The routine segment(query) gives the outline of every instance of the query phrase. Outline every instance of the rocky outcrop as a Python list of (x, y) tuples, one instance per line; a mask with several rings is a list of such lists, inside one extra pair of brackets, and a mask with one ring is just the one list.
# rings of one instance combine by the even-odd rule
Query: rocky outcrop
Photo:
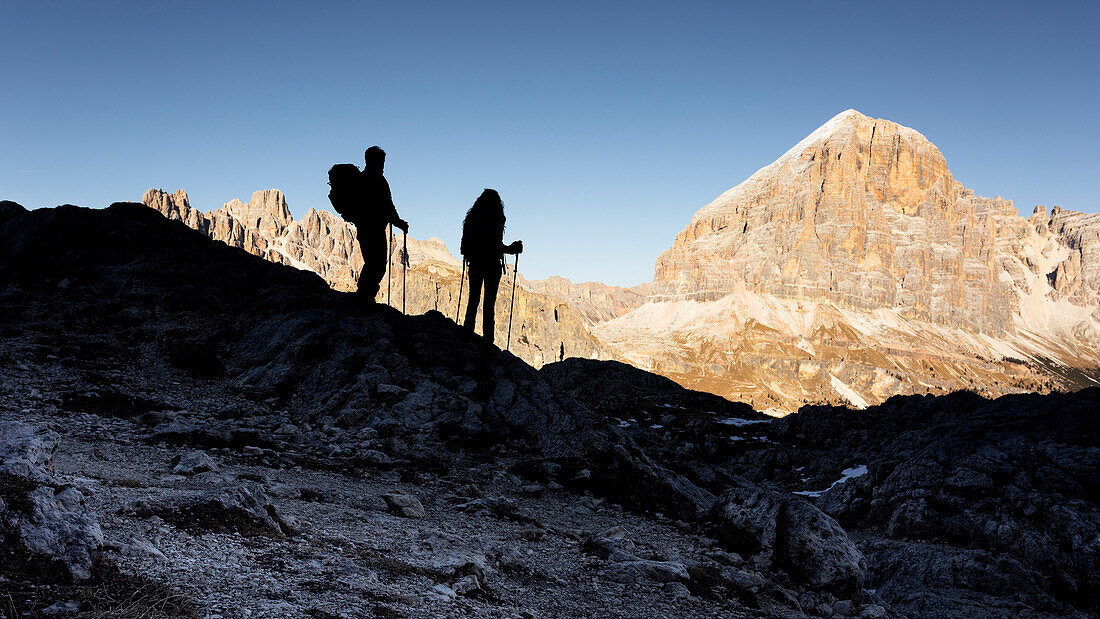
[(1055, 291), (1055, 300), (1067, 297), (1076, 304), (1095, 308), (1100, 306), (1100, 214), (1087, 214), (1064, 210), (1054, 206), (1048, 219), (1039, 217), (1035, 224), (1041, 230), (1044, 226), (1053, 235), (1062, 241), (1062, 245), (1068, 250), (1068, 256), (1058, 264), (1054, 271), (1047, 274)]
[(103, 544), (103, 535), (96, 515), (85, 507), (83, 494), (75, 488), (66, 488), (56, 480), (50, 471), (52, 459), (60, 439), (57, 433), (38, 429), (22, 424), (0, 424), (0, 535), (6, 544), (18, 544), (28, 552), (59, 563), (74, 580), (87, 580), (93, 576), (94, 560)]
[[(645, 372), (605, 362), (570, 360), (543, 368), (542, 373), (595, 410), (627, 423), (624, 430), (653, 458), (684, 474), (690, 481), (719, 495), (706, 523), (723, 547), (763, 569), (783, 571), (808, 588), (850, 589), (860, 582), (905, 614), (947, 616), (979, 614), (1009, 617), (1032, 612), (1060, 615), (1086, 615), (1100, 603), (1094, 592), (1100, 554), (1100, 453), (1097, 449), (1100, 388), (1069, 394), (1014, 394), (990, 400), (966, 391), (946, 396), (897, 396), (862, 411), (809, 405), (796, 414), (770, 421), (739, 415), (739, 410), (718, 408), (668, 381), (644, 379)], [(638, 399), (631, 399), (627, 385), (637, 381)]]
[[(1056, 613), (1066, 612), (1063, 604), (1091, 610), (1098, 604), (1096, 574), (1100, 573), (1100, 510), (1095, 497), (1100, 496), (1100, 453), (1095, 449), (1100, 390), (1093, 388), (1075, 394), (1009, 395), (990, 401), (965, 392), (938, 398), (927, 396), (897, 397), (866, 410), (841, 413), (830, 407), (805, 407), (799, 414), (774, 422), (771, 443), (727, 466), (753, 479), (778, 481), (785, 489), (803, 493), (854, 535), (870, 566), (866, 586), (889, 592), (887, 598), (917, 614), (943, 614), (945, 601), (969, 597), (998, 607), (997, 598), (1014, 597), (1019, 604)], [(917, 582), (928, 589), (920, 596), (913, 596)]]
[(1068, 389), (1094, 383), (1100, 363), (1100, 317), (1094, 315), (1100, 302), (1100, 216), (1043, 210), (1024, 220), (1008, 200), (978, 197), (952, 177), (942, 153), (916, 130), (849, 110), (834, 117), (775, 161), (699, 210), (657, 261), (649, 303), (618, 319), (596, 326), (594, 333), (640, 367), (661, 373), (688, 385), (752, 403), (756, 408), (791, 412), (803, 403), (825, 401), (863, 407), (897, 394), (975, 388), (992, 395), (1057, 386)]
[(215, 489), (185, 503), (152, 509), (150, 515), (155, 514), (172, 524), (182, 528), (199, 531), (235, 532), (244, 536), (273, 536), (278, 537), (294, 534), (294, 530), (277, 512), (270, 499), (261, 487), (247, 483)]
[(743, 479), (735, 479), (731, 488), (718, 499), (711, 511), (711, 526), (717, 537), (729, 549), (747, 557), (766, 569), (786, 569), (807, 586), (848, 597), (858, 593), (862, 586), (866, 572), (864, 556), (836, 521), (803, 499), (764, 489)]

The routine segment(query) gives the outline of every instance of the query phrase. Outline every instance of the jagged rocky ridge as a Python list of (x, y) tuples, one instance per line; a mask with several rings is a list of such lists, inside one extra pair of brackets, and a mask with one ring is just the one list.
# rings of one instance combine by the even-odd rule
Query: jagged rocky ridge
[[(572, 614), (683, 616), (978, 614), (1087, 614), (1097, 607), (1088, 579), (1096, 560), (1096, 456), (1095, 391), (1057, 399), (909, 398), (860, 414), (825, 408), (779, 421), (622, 364), (572, 360), (536, 371), (508, 354), (491, 356), (492, 389), (478, 390), (477, 348), (440, 315), (404, 316), (387, 309), (369, 313), (307, 272), (263, 262), (132, 204), (96, 211), (71, 207), (29, 212), (9, 203), (0, 205), (0, 424), (29, 423), (62, 436), (52, 462), (60, 482), (74, 487), (103, 530), (102, 554), (123, 568), (174, 585), (207, 613), (233, 614), (244, 602), (255, 616), (363, 614), (465, 616)], [(790, 491), (823, 490), (845, 470), (863, 463), (869, 472), (811, 498)], [(988, 485), (971, 473), (965, 485), (950, 478), (959, 469), (990, 474), (987, 458), (1002, 463)], [(29, 609), (83, 600), (21, 597)], [(1048, 527), (1036, 514), (1058, 512)], [(983, 493), (972, 509), (967, 492)], [(960, 538), (963, 528), (984, 533)], [(1064, 428), (1054, 416), (1067, 410)]]
[(974, 389), (990, 395), (1095, 385), (1100, 364), (1100, 216), (1038, 207), (1030, 218), (1019, 217), (1011, 201), (977, 196), (953, 178), (939, 149), (914, 129), (849, 110), (834, 117), (776, 160), (699, 210), (657, 261), (649, 302), (622, 318), (599, 324), (593, 332), (636, 365), (674, 378), (682, 383), (753, 404), (758, 409), (796, 410), (802, 403), (826, 401), (863, 407), (903, 393)]
[[(355, 291), (363, 262), (354, 226), (328, 211), (310, 208), (300, 221), (292, 218), (283, 193), (274, 189), (254, 192), (247, 205), (236, 199), (216, 210), (204, 212), (191, 207), (185, 191), (170, 194), (158, 189), (148, 189), (141, 202), (170, 219), (180, 221), (212, 238), (274, 262), (317, 273), (336, 291)], [(502, 287), (496, 303), (496, 342), (508, 341), (508, 312), (515, 311), (510, 350), (535, 367), (557, 359), (562, 354), (592, 358), (614, 358), (616, 354), (589, 334), (591, 309), (580, 315), (568, 301), (520, 278), (514, 306)], [(385, 279), (376, 300), (404, 310), (414, 315), (436, 310), (453, 317), (456, 310), (462, 274), (461, 264), (438, 237), (422, 240), (397, 234), (391, 251), (389, 284)], [(404, 272), (399, 252), (407, 244), (410, 267)], [(623, 290), (627, 307), (635, 297)], [(463, 293), (463, 312), (469, 295), (468, 288)], [(475, 328), (481, 332), (480, 314)], [(510, 269), (504, 280), (511, 279)]]

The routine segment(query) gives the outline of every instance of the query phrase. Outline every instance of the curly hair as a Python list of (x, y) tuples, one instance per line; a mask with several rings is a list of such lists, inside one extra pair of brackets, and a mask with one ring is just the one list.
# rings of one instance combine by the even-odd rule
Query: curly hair
[(460, 251), (466, 257), (499, 257), (506, 220), (503, 209), (503, 203), (497, 191), (486, 188), (466, 213), (463, 223), (463, 231)]

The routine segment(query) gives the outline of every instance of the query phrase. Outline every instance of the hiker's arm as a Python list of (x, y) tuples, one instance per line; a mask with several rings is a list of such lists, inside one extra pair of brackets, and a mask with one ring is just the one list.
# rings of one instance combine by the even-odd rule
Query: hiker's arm
[(390, 223), (394, 226), (402, 230), (404, 234), (408, 234), (409, 226), (408, 222), (400, 218), (391, 199), (390, 202)]
[(523, 249), (523, 244), (521, 240), (518, 240), (502, 248), (503, 253), (516, 254), (522, 253)]
[(403, 231), (403, 233), (407, 234), (409, 230), (409, 226), (408, 222), (400, 218), (397, 214), (396, 210), (394, 209), (392, 217), (391, 222), (394, 226)]
[(402, 230), (406, 235), (408, 232), (409, 226), (408, 222), (400, 218), (394, 205), (388, 182), (386, 182), (385, 188), (387, 200), (389, 204), (390, 214), (389, 222), (394, 226)]

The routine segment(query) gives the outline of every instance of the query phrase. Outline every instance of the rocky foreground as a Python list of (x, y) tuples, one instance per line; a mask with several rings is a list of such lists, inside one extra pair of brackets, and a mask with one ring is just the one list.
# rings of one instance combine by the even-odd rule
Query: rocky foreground
[(69, 207), (32, 211), (4, 202), (0, 210), (0, 609), (9, 616), (411, 617), (688, 616), (1089, 616), (1097, 612), (1100, 565), (1100, 452), (1096, 419), (1100, 392), (984, 399), (970, 394), (898, 397), (864, 411), (815, 406), (780, 421), (616, 362), (573, 359), (537, 371), (506, 352), (480, 356), (479, 347), (438, 312), (413, 317), (359, 306), (312, 274), (268, 262), (216, 242), (141, 205), (121, 204), (99, 211)]

